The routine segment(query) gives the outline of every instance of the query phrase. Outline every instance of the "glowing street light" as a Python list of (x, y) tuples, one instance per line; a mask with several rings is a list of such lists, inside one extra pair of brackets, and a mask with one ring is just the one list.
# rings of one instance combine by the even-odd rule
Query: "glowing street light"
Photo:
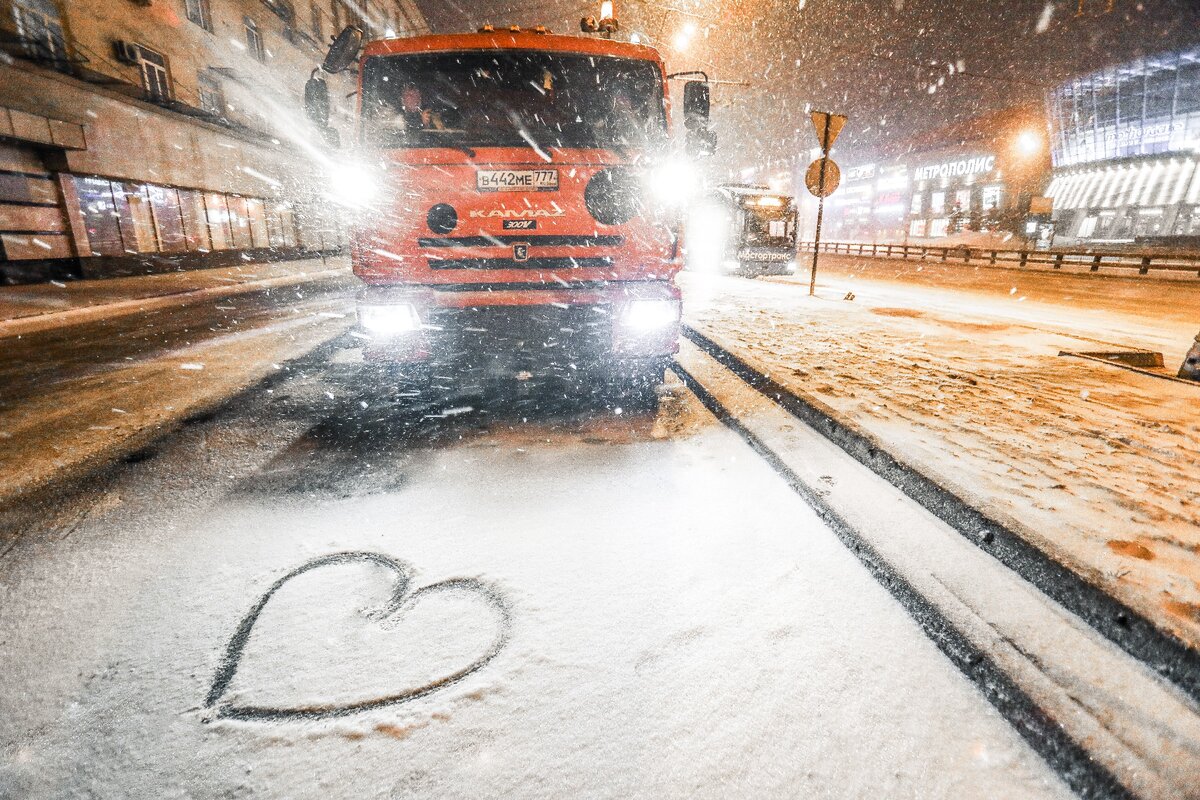
[(1034, 130), (1026, 130), (1017, 135), (1015, 142), (1015, 147), (1018, 153), (1024, 157), (1030, 157), (1035, 155), (1041, 151), (1042, 147), (1042, 139)]

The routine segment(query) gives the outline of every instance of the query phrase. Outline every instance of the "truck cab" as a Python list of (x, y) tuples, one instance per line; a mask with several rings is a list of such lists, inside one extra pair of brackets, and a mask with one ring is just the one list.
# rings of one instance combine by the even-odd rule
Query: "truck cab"
[(447, 392), (469, 382), (543, 377), (658, 384), (668, 359), (678, 348), (680, 293), (673, 280), (681, 265), (682, 204), (695, 172), (671, 145), (666, 74), (659, 54), (649, 47), (610, 40), (514, 29), (372, 41), (361, 48), (356, 163), (344, 171), (341, 190), (354, 213), (350, 239), (353, 271), (363, 282), (357, 309), (367, 359), (408, 366), (407, 375)]

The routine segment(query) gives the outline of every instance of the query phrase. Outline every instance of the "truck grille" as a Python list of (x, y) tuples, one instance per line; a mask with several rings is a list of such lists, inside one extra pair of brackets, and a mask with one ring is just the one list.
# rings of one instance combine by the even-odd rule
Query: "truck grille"
[(507, 258), (428, 259), (429, 268), (437, 270), (453, 269), (464, 270), (506, 270), (517, 269), (540, 270), (565, 270), (581, 268), (595, 268), (611, 266), (613, 257), (572, 258), (568, 257), (542, 257), (519, 261)]
[(517, 235), (509, 234), (490, 236), (434, 237), (418, 238), (418, 246), (429, 248), (486, 247), (518, 243), (527, 243), (533, 246), (619, 247), (625, 241), (621, 235), (567, 235), (524, 233)]

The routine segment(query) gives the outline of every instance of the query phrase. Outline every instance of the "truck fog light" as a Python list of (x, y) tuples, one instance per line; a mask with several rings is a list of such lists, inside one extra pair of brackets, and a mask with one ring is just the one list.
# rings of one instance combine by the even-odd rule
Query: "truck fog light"
[(677, 300), (657, 299), (641, 299), (630, 302), (626, 307), (620, 321), (623, 327), (636, 331), (649, 331), (665, 328), (679, 322), (681, 307)]
[(366, 305), (359, 306), (358, 311), (359, 322), (369, 333), (383, 337), (395, 336), (416, 331), (421, 328), (421, 321), (413, 305), (406, 303)]

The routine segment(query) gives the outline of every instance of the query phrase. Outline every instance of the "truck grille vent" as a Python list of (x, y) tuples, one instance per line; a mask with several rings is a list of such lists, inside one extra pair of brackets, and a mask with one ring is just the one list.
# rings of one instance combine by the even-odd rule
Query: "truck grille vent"
[(565, 270), (583, 268), (601, 268), (611, 266), (613, 262), (612, 257), (579, 258), (561, 257), (544, 257), (519, 261), (503, 258), (449, 259), (429, 259), (429, 268), (437, 270), (457, 269), (462, 270)]

